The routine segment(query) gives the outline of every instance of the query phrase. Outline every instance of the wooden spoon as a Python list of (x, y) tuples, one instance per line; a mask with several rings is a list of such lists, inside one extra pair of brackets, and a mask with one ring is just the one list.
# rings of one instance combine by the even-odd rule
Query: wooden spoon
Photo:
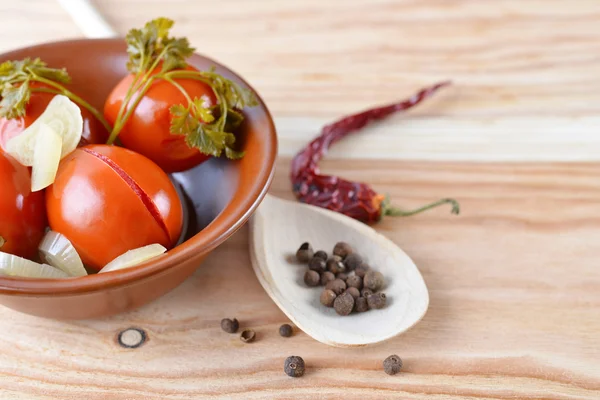
[[(320, 208), (267, 196), (251, 219), (250, 252), (253, 268), (262, 286), (283, 312), (303, 331), (320, 342), (337, 347), (363, 346), (387, 340), (409, 329), (423, 317), (428, 307), (429, 297), (425, 282), (412, 260), (394, 243), (365, 224), (340, 214)], [(340, 241), (348, 242), (364, 258), (366, 262), (385, 276), (386, 284), (383, 290), (387, 296), (386, 308), (343, 316), (337, 315), (334, 309), (321, 305), (319, 298), (323, 287), (308, 288), (302, 279), (308, 266), (295, 261), (295, 252), (300, 245), (308, 240), (315, 250), (323, 249), (330, 255), (335, 244)]]

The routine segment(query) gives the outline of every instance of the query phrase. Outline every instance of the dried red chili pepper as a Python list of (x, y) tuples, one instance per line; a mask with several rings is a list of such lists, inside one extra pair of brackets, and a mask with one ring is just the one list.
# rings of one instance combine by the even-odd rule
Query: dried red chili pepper
[(453, 199), (446, 198), (413, 210), (405, 211), (390, 206), (389, 201), (386, 196), (377, 193), (367, 184), (345, 180), (339, 177), (320, 174), (318, 166), (319, 162), (327, 152), (330, 146), (350, 133), (361, 129), (372, 121), (382, 119), (396, 112), (409, 110), (451, 82), (443, 82), (422, 90), (406, 100), (345, 117), (323, 128), (320, 135), (294, 157), (291, 168), (291, 178), (295, 195), (300, 201), (344, 214), (358, 220), (368, 223), (379, 221), (383, 215), (398, 216), (409, 216), (448, 203), (452, 205), (452, 213), (459, 214), (459, 204)]

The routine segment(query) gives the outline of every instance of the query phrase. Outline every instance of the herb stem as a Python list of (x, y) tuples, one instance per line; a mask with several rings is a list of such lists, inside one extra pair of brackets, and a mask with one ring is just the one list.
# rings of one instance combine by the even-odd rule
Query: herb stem
[(169, 77), (165, 76), (163, 79), (168, 82), (170, 83), (180, 91), (184, 96), (188, 102), (188, 104), (192, 104), (193, 102), (186, 90), (177, 82), (172, 79)]
[[(80, 97), (65, 88), (65, 87), (50, 80), (33, 74), (31, 79), (48, 85), (56, 89), (57, 94), (62, 94), (81, 106), (88, 110), (99, 122), (101, 122), (105, 129), (109, 132), (113, 129), (100, 112)], [(45, 91), (40, 89), (42, 88), (37, 88), (36, 91)]]
[(140, 90), (136, 97), (131, 106), (127, 108), (127, 111), (124, 116), (120, 119), (116, 121), (109, 138), (106, 144), (113, 144), (116, 139), (128, 120), (131, 116), (135, 110), (154, 80), (158, 76), (152, 76)]

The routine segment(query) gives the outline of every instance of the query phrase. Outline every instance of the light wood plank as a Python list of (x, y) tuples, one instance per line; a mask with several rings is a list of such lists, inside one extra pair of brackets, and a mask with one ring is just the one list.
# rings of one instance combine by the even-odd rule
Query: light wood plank
[[(330, 161), (325, 166), (328, 172), (345, 174), (348, 178), (372, 181), (378, 191), (389, 192), (397, 203), (412, 206), (444, 195), (460, 198), (464, 212), (458, 218), (441, 209), (416, 217), (401, 220), (387, 219), (377, 227), (412, 256), (430, 289), (430, 308), (423, 320), (406, 334), (378, 346), (359, 349), (328, 348), (300, 332), (289, 339), (278, 337), (277, 327), (287, 320), (259, 286), (248, 259), (247, 228), (241, 231), (209, 257), (192, 278), (169, 295), (137, 311), (98, 321), (62, 322), (39, 319), (0, 308), (3, 334), (0, 340), (0, 398), (27, 393), (27, 398), (148, 399), (172, 399), (345, 398), (352, 399), (389, 398), (462, 400), (467, 399), (597, 399), (600, 395), (600, 317), (600, 271), (597, 267), (598, 196), (599, 164), (494, 164), (351, 161)], [(234, 316), (259, 333), (256, 343), (246, 344), (219, 329), (219, 319)], [(147, 330), (150, 341), (136, 350), (123, 350), (114, 343), (117, 332), (134, 325)], [(294, 354), (305, 358), (309, 372), (301, 379), (291, 379), (282, 372), (284, 357)], [(381, 371), (381, 360), (395, 352), (405, 360), (405, 372), (392, 378)], [(271, 193), (289, 198), (288, 161), (281, 161)]]

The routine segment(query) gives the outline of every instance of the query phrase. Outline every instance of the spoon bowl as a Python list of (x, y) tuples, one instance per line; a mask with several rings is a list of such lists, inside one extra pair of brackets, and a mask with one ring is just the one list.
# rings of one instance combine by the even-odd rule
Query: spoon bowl
[[(414, 262), (394, 243), (368, 226), (344, 215), (313, 206), (279, 199), (268, 195), (251, 219), (250, 255), (254, 270), (263, 288), (286, 315), (303, 331), (320, 342), (337, 347), (363, 346), (384, 341), (400, 334), (412, 327), (425, 315), (429, 301), (428, 292), (424, 281)], [(325, 250), (329, 255), (337, 242), (342, 241), (349, 243), (373, 269), (380, 271), (387, 281), (382, 291), (387, 295), (387, 305), (382, 309), (341, 316), (337, 314), (334, 309), (323, 306), (319, 299), (323, 287), (310, 288), (305, 285), (303, 278), (307, 265), (295, 261), (295, 252), (301, 243), (309, 241), (315, 250)]]

